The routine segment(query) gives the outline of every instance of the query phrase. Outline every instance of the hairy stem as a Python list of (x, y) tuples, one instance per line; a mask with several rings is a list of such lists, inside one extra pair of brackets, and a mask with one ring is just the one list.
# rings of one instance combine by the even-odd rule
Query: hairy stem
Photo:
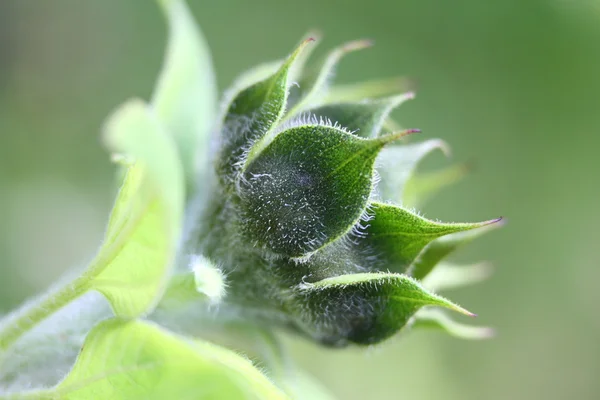
[(86, 273), (66, 285), (32, 300), (8, 316), (0, 322), (0, 352), (5, 351), (23, 335), (51, 315), (72, 301), (85, 293), (89, 288), (89, 278)]

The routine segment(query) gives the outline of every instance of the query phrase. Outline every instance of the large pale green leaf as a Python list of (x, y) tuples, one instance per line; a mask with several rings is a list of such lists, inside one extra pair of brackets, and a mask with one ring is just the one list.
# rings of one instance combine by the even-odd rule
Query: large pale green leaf
[(123, 317), (134, 317), (145, 313), (151, 308), (162, 294), (171, 269), (181, 228), (184, 196), (183, 173), (174, 144), (147, 106), (140, 101), (134, 100), (126, 104), (114, 113), (107, 123), (104, 137), (107, 144), (113, 151), (123, 153), (135, 160), (129, 168), (121, 193), (117, 198), (107, 231), (107, 238), (94, 261), (82, 277), (88, 281), (89, 288), (100, 291), (108, 298), (116, 314)]
[(217, 89), (208, 47), (184, 0), (158, 0), (167, 18), (169, 31), (169, 37), (164, 62), (152, 98), (152, 103), (159, 118), (176, 141), (188, 183), (193, 184), (197, 178), (197, 169), (205, 165), (198, 162), (197, 157), (207, 147), (209, 134), (215, 122)]
[(389, 273), (360, 273), (338, 276), (311, 283), (303, 283), (296, 288), (286, 307), (292, 312), (300, 329), (316, 339), (326, 344), (340, 346), (350, 342), (363, 345), (375, 343), (391, 336), (401, 329), (418, 310), (425, 306), (439, 306), (451, 309), (470, 316), (471, 313), (440, 296), (430, 293), (414, 280), (404, 275)]
[(370, 255), (373, 259), (372, 266), (378, 269), (401, 273), (405, 272), (427, 245), (433, 241), (444, 236), (477, 229), (496, 222), (495, 220), (473, 223), (445, 223), (429, 220), (420, 216), (401, 207), (388, 204), (373, 202), (371, 206), (372, 219), (368, 221), (363, 239), (357, 239), (362, 254)]
[(286, 395), (278, 389), (247, 360), (229, 350), (204, 342), (195, 342), (167, 331), (151, 323), (142, 321), (125, 321), (114, 319), (100, 323), (89, 333), (73, 368), (67, 376), (55, 388), (22, 395), (23, 398), (66, 400), (91, 399), (144, 399), (149, 400), (180, 399), (211, 400), (232, 399), (287, 399)]
[(252, 159), (254, 154), (267, 145), (270, 139), (269, 133), (276, 125), (284, 114), (290, 83), (290, 76), (296, 59), (310, 40), (305, 40), (280, 67), (272, 76), (250, 86), (240, 92), (231, 100), (226, 113), (221, 131), (221, 146), (217, 169), (222, 184), (231, 188), (235, 181), (236, 173), (242, 165)]
[(452, 319), (443, 310), (426, 308), (417, 312), (415, 316), (415, 320), (412, 326), (413, 329), (427, 328), (441, 330), (457, 338), (473, 340), (483, 339), (487, 339), (494, 336), (494, 330), (488, 327), (472, 326), (457, 322)]
[(365, 100), (361, 102), (353, 103), (341, 103), (325, 105), (309, 110), (315, 117), (330, 121), (347, 129), (357, 135), (366, 138), (375, 137), (380, 134), (381, 129), (390, 112), (405, 101), (414, 97), (412, 93), (405, 94), (383, 99)]
[(384, 145), (404, 135), (404, 132), (368, 140), (360, 138), (333, 127), (316, 125), (304, 125), (284, 130), (244, 169), (239, 189), (244, 222), (243, 227), (249, 239), (273, 252), (293, 257), (305, 256), (336, 239), (351, 229), (363, 213), (373, 186), (373, 164), (378, 153)]
[(440, 261), (461, 246), (469, 242), (479, 236), (491, 230), (501, 226), (501, 222), (502, 218), (498, 218), (490, 221), (486, 224), (470, 231), (455, 233), (435, 240), (422, 250), (418, 257), (411, 265), (408, 270), (410, 275), (419, 280), (423, 280), (433, 269)]

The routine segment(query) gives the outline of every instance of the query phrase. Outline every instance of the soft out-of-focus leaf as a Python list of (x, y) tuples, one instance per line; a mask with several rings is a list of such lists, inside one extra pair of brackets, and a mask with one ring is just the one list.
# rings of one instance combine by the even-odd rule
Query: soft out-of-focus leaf
[(298, 286), (286, 307), (294, 314), (298, 326), (309, 335), (326, 344), (340, 346), (349, 342), (364, 345), (375, 343), (391, 336), (401, 329), (418, 310), (425, 306), (438, 306), (448, 308), (469, 315), (473, 314), (441, 297), (430, 293), (414, 280), (404, 275), (388, 273), (362, 273), (337, 276), (312, 283), (305, 283)]
[(488, 278), (491, 274), (493, 269), (490, 263), (486, 262), (468, 265), (457, 265), (446, 262), (442, 262), (435, 267), (422, 281), (423, 286), (431, 290), (440, 291), (458, 288), (481, 282)]
[(486, 339), (493, 337), (494, 333), (493, 329), (488, 327), (472, 326), (457, 322), (450, 318), (444, 310), (425, 308), (416, 313), (414, 322), (412, 328), (416, 329), (421, 328), (431, 328), (441, 330), (457, 338), (473, 340)]
[(437, 171), (424, 173), (415, 173), (406, 183), (402, 195), (402, 204), (407, 207), (415, 207), (424, 203), (431, 197), (442, 189), (455, 183), (463, 178), (470, 170), (469, 164), (457, 164)]
[(409, 268), (409, 274), (419, 280), (423, 280), (441, 260), (461, 246), (469, 242), (479, 236), (502, 225), (501, 222), (502, 218), (492, 220), (487, 224), (476, 229), (470, 231), (455, 233), (435, 240), (428, 245), (419, 255), (417, 259), (413, 262)]
[(217, 89), (209, 49), (185, 2), (181, 0), (158, 0), (166, 15), (169, 29), (169, 36), (164, 63), (153, 94), (152, 103), (158, 116), (168, 130), (175, 138), (188, 182), (194, 184), (198, 167), (203, 167), (196, 158), (200, 151), (207, 148), (209, 134), (215, 121)]
[(377, 160), (378, 169), (381, 179), (378, 185), (378, 189), (382, 198), (388, 200), (402, 202), (405, 188), (416, 170), (418, 164), (427, 154), (436, 149), (442, 149), (447, 155), (449, 152), (448, 146), (444, 141), (437, 139), (433, 139), (422, 142), (388, 147), (381, 152)]
[(405, 101), (413, 97), (413, 93), (409, 93), (401, 95), (382, 99), (368, 100), (357, 103), (342, 103), (325, 105), (309, 110), (315, 117), (330, 121), (347, 129), (357, 135), (366, 138), (375, 137), (380, 134), (381, 129), (391, 110)]
[(115, 319), (101, 322), (88, 335), (72, 370), (56, 387), (36, 393), (38, 399), (96, 399), (185, 399), (284, 399), (288, 398), (254, 367), (250, 362), (229, 350), (204, 342), (194, 342), (169, 332), (151, 323), (140, 321), (124, 321)]
[(331, 51), (328, 55), (318, 67), (304, 74), (298, 83), (298, 88), (288, 104), (290, 110), (286, 118), (292, 117), (312, 107), (320, 101), (324, 96), (328, 89), (337, 66), (342, 57), (350, 52), (366, 48), (370, 46), (371, 42), (367, 40), (360, 40), (347, 43)]
[(259, 152), (270, 140), (268, 132), (273, 129), (284, 113), (290, 82), (289, 76), (295, 60), (309, 42), (308, 40), (301, 44), (273, 75), (241, 91), (231, 100), (225, 116), (221, 133), (221, 146), (217, 169), (222, 183), (229, 187), (234, 183), (235, 175), (241, 165), (253, 158), (253, 152)]
[(314, 125), (305, 125), (288, 129), (281, 133), (244, 169), (239, 189), (244, 222), (243, 227), (249, 239), (273, 252), (293, 257), (305, 256), (339, 237), (351, 229), (363, 213), (373, 186), (373, 166), (376, 156), (384, 145), (404, 135), (404, 132), (368, 140), (360, 138), (333, 127)]
[(120, 108), (112, 115), (106, 126), (104, 140), (113, 151), (126, 154), (136, 161), (130, 166), (107, 229), (106, 240), (92, 264), (84, 274), (83, 278), (88, 280), (89, 288), (100, 291), (108, 298), (116, 314), (122, 317), (134, 317), (145, 313), (152, 307), (161, 295), (170, 273), (181, 229), (184, 197), (183, 173), (174, 143), (145, 104), (134, 99)]
[(12, 313), (0, 329), (0, 349), (6, 349), (25, 333), (76, 298), (91, 290), (98, 290), (108, 299), (115, 313), (124, 318), (136, 317), (150, 311), (162, 294), (171, 270), (181, 229), (184, 198), (184, 178), (176, 147), (171, 136), (166, 133), (148, 106), (139, 100), (132, 100), (121, 107), (109, 118), (104, 134), (104, 140), (108, 148), (128, 161), (124, 181), (116, 200), (106, 231), (104, 242), (94, 260), (81, 275), (64, 286), (52, 291)]
[(427, 245), (438, 238), (448, 235), (483, 227), (496, 221), (487, 221), (476, 223), (444, 223), (428, 220), (401, 207), (387, 204), (372, 202), (371, 209), (372, 218), (367, 222), (363, 238), (355, 239), (362, 254), (368, 255), (372, 257), (371, 265), (378, 269), (401, 273), (405, 272)]
[(405, 78), (393, 78), (389, 79), (384, 79), (332, 86), (327, 94), (317, 105), (326, 104), (333, 104), (343, 102), (358, 102), (367, 99), (379, 98), (406, 92), (410, 91), (412, 86), (411, 82)]

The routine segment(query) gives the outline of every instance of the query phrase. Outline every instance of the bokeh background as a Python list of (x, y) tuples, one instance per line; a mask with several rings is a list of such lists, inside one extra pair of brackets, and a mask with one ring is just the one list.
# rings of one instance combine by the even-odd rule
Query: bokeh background
[[(395, 116), (406, 126), (423, 128), (424, 138), (441, 137), (453, 145), (453, 161), (474, 161), (477, 167), (471, 176), (426, 205), (425, 215), (447, 220), (482, 220), (504, 215), (508, 225), (467, 246), (452, 258), (460, 262), (491, 260), (497, 268), (494, 277), (484, 284), (452, 293), (452, 298), (481, 315), (476, 322), (498, 328), (496, 339), (470, 343), (430, 331), (409, 335), (371, 349), (326, 350), (289, 338), (297, 360), (343, 399), (600, 399), (600, 263), (599, 259), (600, 187), (600, 2), (596, 0), (387, 0), (303, 1), (259, 0), (189, 1), (212, 48), (220, 89), (224, 89), (239, 72), (255, 64), (286, 55), (308, 29), (318, 27), (326, 34), (318, 51), (355, 38), (374, 38), (376, 47), (348, 56), (337, 75), (341, 83), (375, 77), (410, 76), (418, 82), (418, 98), (399, 109)], [(153, 1), (0, 0), (0, 314), (44, 288), (68, 268), (86, 261), (99, 245), (114, 189), (113, 168), (98, 141), (103, 118), (120, 102), (134, 95), (149, 98), (160, 64), (167, 35), (161, 13)], [(435, 154), (425, 167), (443, 165), (443, 156)]]

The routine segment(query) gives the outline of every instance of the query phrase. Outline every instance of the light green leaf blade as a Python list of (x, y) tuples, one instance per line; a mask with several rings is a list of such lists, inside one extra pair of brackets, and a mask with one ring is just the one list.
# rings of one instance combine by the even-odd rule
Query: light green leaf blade
[(88, 335), (72, 370), (56, 387), (37, 393), (38, 399), (67, 399), (71, 400), (100, 398), (105, 399), (158, 399), (288, 399), (285, 395), (278, 389), (248, 361), (233, 352), (206, 342), (195, 342), (167, 331), (151, 323), (142, 321), (125, 321), (114, 319), (99, 323)]
[(80, 279), (87, 281), (87, 286), (104, 294), (108, 298), (115, 313), (119, 316), (129, 318), (144, 314), (150, 310), (162, 294), (171, 269), (181, 228), (184, 197), (183, 173), (173, 141), (163, 129), (147, 105), (136, 99), (125, 104), (112, 115), (106, 126), (104, 137), (107, 146), (116, 152), (125, 154), (136, 161), (128, 169), (123, 186), (117, 198), (107, 229), (106, 240), (92, 264)]
[(485, 233), (502, 226), (502, 217), (491, 221), (485, 225), (469, 231), (456, 233), (434, 240), (426, 247), (422, 251), (417, 258), (411, 265), (408, 270), (408, 274), (419, 280), (423, 280), (434, 268), (439, 262), (458, 248)]
[(401, 207), (383, 203), (373, 202), (371, 206), (372, 219), (368, 220), (363, 239), (356, 239), (361, 249), (361, 253), (374, 256), (374, 268), (400, 273), (404, 273), (420, 254), (427, 245), (444, 236), (477, 229), (496, 222), (495, 220), (473, 223), (445, 223), (429, 220)]
[(241, 228), (252, 242), (273, 252), (291, 257), (302, 257), (335, 240), (351, 229), (363, 213), (373, 187), (373, 165), (380, 148), (407, 133), (403, 132), (370, 140), (362, 139), (334, 127), (317, 125), (304, 125), (287, 129), (279, 134), (244, 170), (238, 189), (240, 197), (244, 223)]
[(406, 325), (415, 313), (424, 306), (440, 306), (468, 315), (474, 315), (444, 298), (429, 292), (413, 279), (404, 275), (389, 273), (360, 273), (338, 276), (311, 283), (303, 283), (297, 287), (287, 306), (293, 313), (299, 328), (314, 338), (326, 344), (340, 346), (350, 343), (365, 345), (376, 343), (393, 335)]
[(271, 138), (269, 132), (273, 130), (282, 117), (285, 109), (294, 62), (311, 40), (306, 40), (295, 50), (273, 75), (239, 92), (231, 100), (227, 108), (221, 131), (221, 145), (217, 165), (217, 170), (221, 184), (230, 189), (233, 187), (237, 173), (242, 166), (250, 161), (264, 147), (269, 143)]
[(423, 204), (441, 190), (459, 181), (467, 175), (471, 169), (470, 165), (466, 164), (456, 164), (433, 172), (419, 173), (415, 173), (407, 180), (402, 193), (402, 204), (407, 207), (416, 207)]
[(414, 322), (412, 326), (413, 329), (420, 329), (424, 328), (435, 329), (444, 331), (452, 336), (463, 339), (474, 340), (488, 339), (494, 336), (494, 330), (488, 327), (472, 326), (457, 322), (450, 318), (444, 311), (445, 310), (425, 308), (416, 313)]
[(189, 9), (184, 0), (158, 0), (165, 14), (168, 23), (169, 37), (164, 62), (152, 98), (152, 103), (160, 120), (175, 139), (188, 183), (192, 185), (196, 182), (199, 169), (205, 166), (197, 160), (198, 153), (207, 147), (210, 132), (215, 122), (217, 92), (209, 48)]
[(354, 103), (341, 103), (325, 105), (309, 110), (309, 112), (317, 118), (339, 125), (360, 137), (369, 138), (378, 136), (385, 121), (393, 109), (409, 99), (413, 99), (413, 93), (408, 93), (388, 98), (371, 100)]
[(441, 149), (445, 154), (449, 154), (449, 149), (447, 145), (444, 141), (437, 139), (426, 140), (428, 141), (395, 146), (391, 146), (383, 150), (380, 154), (377, 161), (378, 165), (378, 169), (381, 179), (378, 185), (378, 190), (382, 199), (391, 200), (402, 204), (407, 207), (403, 202), (405, 188), (413, 176), (420, 161), (431, 152), (436, 149)]
[(407, 78), (389, 78), (384, 79), (337, 85), (334, 85), (318, 105), (325, 104), (333, 104), (343, 102), (358, 102), (367, 99), (372, 99), (390, 96), (399, 93), (407, 92), (411, 90), (412, 84)]
[(422, 280), (422, 285), (431, 290), (438, 291), (460, 288), (481, 282), (487, 279), (492, 273), (493, 269), (490, 263), (484, 262), (468, 265), (457, 265), (446, 262), (441, 262)]

